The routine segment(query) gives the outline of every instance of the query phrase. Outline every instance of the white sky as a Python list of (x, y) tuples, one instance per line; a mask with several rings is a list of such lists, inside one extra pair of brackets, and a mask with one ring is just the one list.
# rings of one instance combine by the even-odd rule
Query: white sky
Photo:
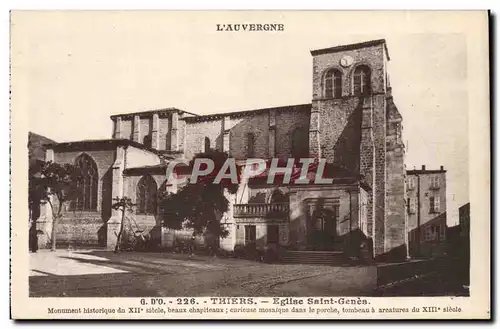
[[(470, 43), (483, 17), (479, 13), (461, 14), (452, 13), (366, 12), (349, 13), (345, 12), (261, 12), (203, 13), (157, 12), (57, 13), (21, 14), (13, 17), (13, 70), (23, 82), (22, 90), (12, 90), (26, 95), (29, 130), (51, 138), (59, 142), (84, 139), (110, 138), (112, 126), (109, 115), (172, 106), (194, 113), (203, 114), (305, 103), (310, 103), (312, 95), (312, 60), (309, 50), (380, 38), (386, 38), (391, 58), (389, 72), (395, 102), (403, 116), (404, 139), (407, 144), (407, 168), (426, 164), (428, 169), (436, 169), (443, 164), (447, 170), (449, 225), (457, 222), (457, 208), (468, 201), (468, 117), (471, 104), (489, 106), (475, 103), (470, 89), (478, 75), (471, 67), (478, 59), (470, 58)], [(285, 32), (216, 32), (216, 23), (285, 23)]]

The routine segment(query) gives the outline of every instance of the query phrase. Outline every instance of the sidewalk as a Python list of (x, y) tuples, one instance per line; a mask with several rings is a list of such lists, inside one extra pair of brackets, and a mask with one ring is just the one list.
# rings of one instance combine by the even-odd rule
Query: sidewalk
[(103, 265), (98, 265), (87, 262), (78, 261), (77, 259), (91, 261), (107, 261), (108, 259), (88, 254), (93, 250), (80, 250), (76, 251), (66, 250), (57, 250), (53, 252), (46, 250), (40, 250), (35, 253), (30, 253), (30, 276), (45, 276), (49, 275), (62, 276), (78, 275), (99, 274), (122, 273), (126, 273), (126, 271)]

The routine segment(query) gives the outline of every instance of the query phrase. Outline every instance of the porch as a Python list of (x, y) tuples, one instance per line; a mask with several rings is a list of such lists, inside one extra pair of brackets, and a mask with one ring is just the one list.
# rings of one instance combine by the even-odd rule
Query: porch
[(249, 217), (267, 218), (272, 219), (270, 218), (288, 219), (290, 207), (289, 203), (249, 203), (247, 204), (235, 204), (233, 207), (233, 216), (236, 218), (251, 218)]

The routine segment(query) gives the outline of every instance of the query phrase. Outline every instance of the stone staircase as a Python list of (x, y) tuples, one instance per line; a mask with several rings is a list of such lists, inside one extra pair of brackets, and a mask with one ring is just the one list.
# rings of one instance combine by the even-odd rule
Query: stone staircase
[(341, 265), (348, 263), (348, 260), (344, 257), (344, 253), (340, 251), (291, 251), (289, 250), (284, 252), (281, 256), (280, 261), (283, 263), (304, 264), (336, 266)]

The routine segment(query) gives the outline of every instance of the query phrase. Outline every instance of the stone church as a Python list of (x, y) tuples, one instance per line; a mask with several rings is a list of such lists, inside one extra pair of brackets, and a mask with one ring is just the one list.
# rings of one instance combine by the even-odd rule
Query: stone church
[[(360, 232), (372, 241), (374, 256), (381, 256), (398, 250), (406, 255), (407, 243), (407, 227), (405, 207), (405, 151), (402, 139), (402, 118), (393, 100), (387, 67), (390, 59), (386, 43), (383, 39), (310, 51), (313, 59), (312, 103), (217, 114), (199, 115), (175, 108), (169, 108), (111, 116), (112, 134), (109, 140), (89, 140), (49, 144), (46, 150), (46, 160), (61, 163), (73, 163), (81, 167), (84, 173), (81, 197), (69, 205), (64, 217), (57, 225), (57, 243), (93, 247), (114, 247), (121, 216), (111, 206), (113, 197), (129, 196), (137, 206), (134, 212), (129, 215), (132, 228), (148, 233), (159, 246), (170, 247), (185, 233), (163, 228), (157, 215), (156, 200), (160, 189), (174, 194), (181, 187), (167, 183), (166, 169), (169, 162), (178, 159), (191, 159), (195, 154), (211, 149), (227, 152), (230, 157), (240, 160), (248, 158), (283, 159), (307, 157), (324, 159), (337, 169), (329, 173), (334, 183), (325, 185), (267, 184), (265, 180), (256, 179), (241, 183), (237, 194), (230, 197), (230, 209), (220, 220), (228, 228), (229, 236), (220, 240), (220, 248), (232, 250), (238, 245), (254, 244), (259, 248), (274, 244), (295, 250), (340, 250), (349, 234), (355, 231)], [(50, 240), (51, 210), (43, 208), (36, 225), (42, 239)]]

